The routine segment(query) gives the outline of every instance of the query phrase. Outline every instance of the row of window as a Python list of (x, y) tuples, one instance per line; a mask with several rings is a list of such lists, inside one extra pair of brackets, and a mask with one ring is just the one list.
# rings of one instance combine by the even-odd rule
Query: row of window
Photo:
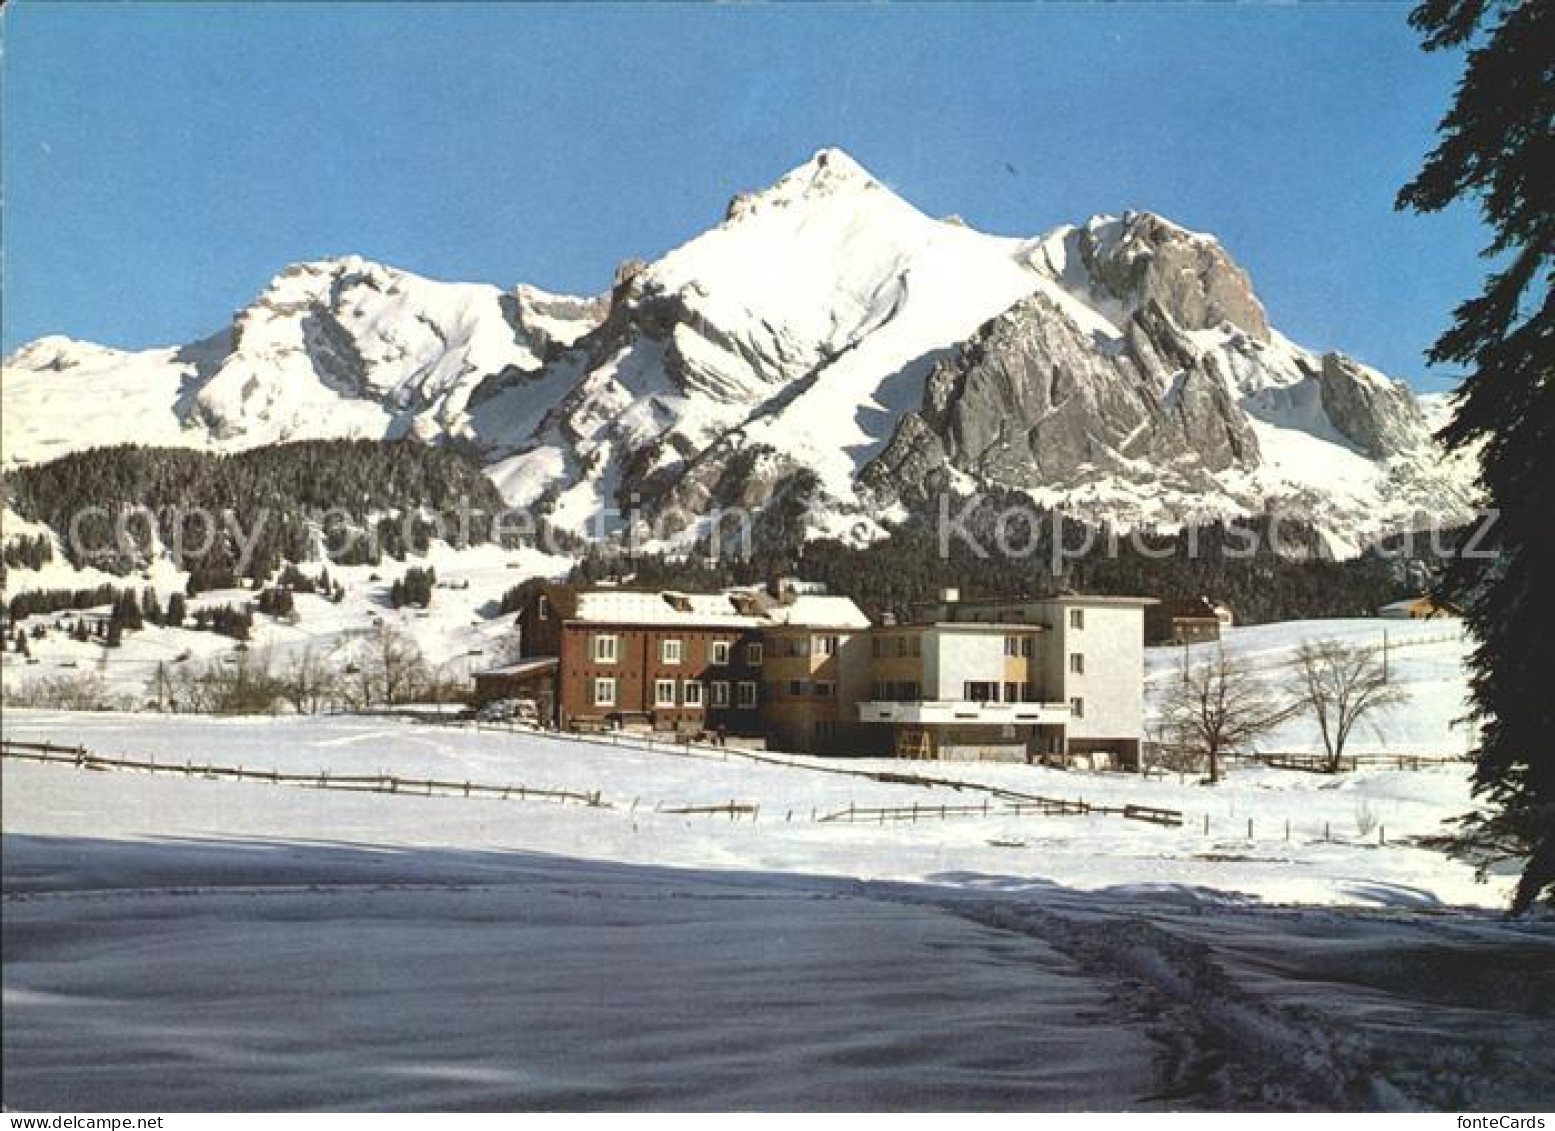
[(776, 697), (786, 694), (790, 698), (798, 698), (812, 696), (818, 698), (836, 698), (836, 683), (829, 681), (790, 680), (785, 683), (777, 682), (770, 683), (768, 689), (769, 695)]
[[(656, 708), (699, 707), (728, 708), (731, 703), (729, 681), (711, 681), (706, 684), (693, 680), (660, 679), (655, 681), (654, 704)], [(880, 701), (915, 701), (921, 697), (919, 685), (908, 681), (884, 681), (874, 684), (875, 700)], [(595, 677), (593, 703), (597, 708), (618, 706), (616, 677)], [(969, 702), (1000, 702), (1000, 684), (974, 681), (964, 684), (964, 695)], [(827, 682), (807, 684), (802, 681), (790, 681), (789, 694), (800, 697), (810, 690), (816, 697), (829, 698), (835, 694), (835, 685)], [(743, 710), (757, 707), (757, 684), (753, 681), (741, 681), (734, 685), (736, 706)], [(1005, 683), (1003, 702), (1018, 703), (1023, 701), (1023, 689), (1017, 683)], [(1069, 699), (1071, 717), (1084, 718), (1084, 700), (1080, 696)]]
[(963, 688), (963, 698), (971, 702), (988, 703), (993, 702), (1020, 703), (1030, 701), (1027, 686), (1019, 682), (1009, 681), (1002, 683), (987, 681), (967, 681)]
[[(809, 655), (830, 656), (836, 653), (840, 640), (839, 636), (829, 635), (812, 638), (792, 638), (779, 642), (776, 655), (801, 658)], [(892, 637), (873, 637), (872, 644), (874, 658), (921, 656), (922, 640), (918, 634), (905, 634)], [(595, 634), (592, 638), (592, 655), (595, 663), (616, 663), (619, 658), (619, 637), (611, 634)], [(684, 641), (678, 638), (660, 639), (660, 663), (676, 666), (684, 661)], [(1028, 636), (1005, 636), (1004, 641), (1005, 656), (1031, 658), (1034, 653), (1034, 639)], [(710, 664), (728, 665), (734, 643), (729, 641), (713, 641), (710, 647)], [(755, 667), (763, 664), (763, 643), (750, 642), (745, 645), (747, 665)], [(1073, 652), (1070, 656), (1070, 671), (1083, 674), (1083, 655)], [(1071, 609), (1071, 627), (1083, 628), (1083, 609)]]
[(895, 656), (901, 657), (910, 656), (916, 657), (921, 655), (922, 641), (921, 636), (915, 633), (890, 636), (875, 636), (872, 641), (873, 655), (876, 658)]
[(1004, 654), (1009, 657), (1022, 657), (1029, 658), (1033, 656), (1034, 640), (1029, 636), (1005, 636), (1004, 641)]
[(806, 657), (812, 654), (819, 656), (831, 656), (837, 653), (841, 638), (836, 635), (823, 635), (812, 637), (781, 637), (774, 642), (774, 657)]
[(873, 700), (883, 702), (907, 702), (916, 701), (922, 698), (921, 685), (916, 681), (886, 681), (874, 681), (872, 688)]
[[(612, 634), (594, 634), (592, 638), (592, 656), (595, 663), (605, 664), (616, 663), (620, 657), (619, 637)], [(679, 638), (665, 638), (660, 640), (660, 663), (667, 665), (678, 665), (683, 662), (685, 653), (683, 640)], [(733, 645), (732, 641), (713, 641), (710, 647), (710, 664), (722, 666), (730, 663)], [(750, 642), (745, 645), (748, 666), (761, 666), (763, 662), (763, 645), (759, 642)]]
[[(678, 681), (671, 679), (659, 679), (654, 682), (654, 707), (659, 708), (671, 708), (679, 706), (694, 708), (708, 706), (725, 709), (731, 705), (731, 683), (727, 681), (711, 681), (705, 684), (695, 680)], [(614, 707), (618, 705), (617, 679), (613, 677), (596, 677), (593, 682), (593, 705), (597, 707)], [(735, 705), (742, 709), (754, 708), (757, 704), (757, 684), (753, 681), (741, 681), (734, 685)]]

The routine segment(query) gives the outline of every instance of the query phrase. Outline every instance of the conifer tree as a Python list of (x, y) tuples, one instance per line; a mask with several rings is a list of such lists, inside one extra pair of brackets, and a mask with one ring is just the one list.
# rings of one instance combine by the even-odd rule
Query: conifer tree
[(1476, 577), (1461, 563), (1450, 583), (1467, 593), (1465, 619), (1477, 643), (1470, 657), (1472, 715), (1480, 726), (1474, 791), (1486, 809), (1463, 819), (1460, 846), (1486, 864), (1507, 857), (1527, 860), (1512, 903), (1512, 913), (1523, 913), (1543, 894), (1555, 903), (1555, 696), (1549, 694), (1555, 659), (1555, 592), (1549, 580), (1555, 560), (1555, 317), (1550, 286), (1555, 263), (1555, 158), (1554, 5), (1533, 0), (1425, 0), (1409, 16), (1426, 50), (1463, 49), (1465, 68), (1452, 105), (1439, 127), (1439, 144), (1398, 198), (1398, 207), (1433, 213), (1458, 202), (1474, 201), (1493, 236), (1483, 255), (1494, 264), (1481, 293), (1464, 301), (1427, 356), (1434, 362), (1463, 365), (1470, 373), (1453, 400), (1454, 415), (1439, 437), (1451, 449), (1479, 448), (1480, 482), (1494, 518), (1488, 540), (1497, 558)]

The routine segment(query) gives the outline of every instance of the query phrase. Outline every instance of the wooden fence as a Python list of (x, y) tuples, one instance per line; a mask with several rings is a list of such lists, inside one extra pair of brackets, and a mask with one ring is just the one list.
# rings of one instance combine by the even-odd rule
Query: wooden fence
[(388, 775), (333, 774), (325, 768), (315, 773), (284, 772), (207, 763), (163, 761), (95, 755), (80, 747), (64, 747), (46, 743), (30, 743), (0, 738), (0, 757), (24, 760), (68, 764), (84, 770), (123, 770), (157, 773), (216, 780), (247, 781), (314, 788), (418, 796), (456, 796), (508, 800), (574, 803), (594, 808), (613, 808), (597, 791), (590, 793), (533, 787), (521, 784), (504, 785)]
[[(71, 765), (84, 770), (128, 770), (216, 780), (246, 781), (373, 793), (575, 803), (594, 808), (618, 808), (599, 793), (537, 788), (521, 784), (496, 784), (406, 777), (386, 774), (333, 774), (325, 768), (315, 773), (286, 772), (216, 764), (105, 756), (91, 753), (86, 748), (0, 739), (0, 757)], [(981, 803), (871, 807), (859, 807), (850, 802), (847, 809), (824, 815), (812, 810), (811, 819), (818, 822), (873, 823), (943, 819), (955, 816), (1028, 816), (1113, 815), (1177, 828), (1184, 823), (1180, 811), (1133, 805), (1114, 807), (1095, 805), (1080, 799), (1052, 798), (983, 784), (899, 773), (836, 769), (772, 758), (757, 758), (792, 768), (839, 773), (894, 784), (945, 788), (983, 794)], [(655, 805), (655, 812), (668, 815), (728, 816), (730, 820), (759, 818), (760, 804), (733, 800), (716, 805)], [(641, 799), (633, 799), (629, 810), (635, 814)]]
[(822, 822), (865, 823), (912, 822), (959, 817), (1018, 816), (1072, 816), (1113, 815), (1173, 827), (1182, 827), (1184, 817), (1180, 811), (1133, 805), (1118, 807), (1092, 805), (1083, 801), (1043, 798), (1005, 801), (995, 809), (986, 796), (981, 804), (960, 804), (860, 807), (850, 803), (847, 808), (819, 817)]

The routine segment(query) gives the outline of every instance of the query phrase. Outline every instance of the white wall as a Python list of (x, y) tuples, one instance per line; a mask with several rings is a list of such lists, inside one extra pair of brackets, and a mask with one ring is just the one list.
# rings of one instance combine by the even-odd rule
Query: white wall
[[(1044, 698), (1066, 702), (1077, 697), (1084, 699), (1084, 718), (1072, 718), (1067, 731), (1071, 738), (1141, 738), (1143, 727), (1143, 610), (1136, 606), (1051, 604), (1051, 632), (1047, 634), (1044, 652)], [(1084, 628), (1069, 628), (1069, 608), (1084, 608)], [(1071, 652), (1084, 655), (1084, 674), (1074, 674), (1068, 670)]]
[(1004, 667), (1004, 636), (998, 633), (957, 631), (953, 628), (940, 628), (925, 634), (927, 653), (924, 666), (925, 698), (935, 700), (961, 700), (964, 696), (964, 684), (968, 681), (989, 681), (1002, 684)]

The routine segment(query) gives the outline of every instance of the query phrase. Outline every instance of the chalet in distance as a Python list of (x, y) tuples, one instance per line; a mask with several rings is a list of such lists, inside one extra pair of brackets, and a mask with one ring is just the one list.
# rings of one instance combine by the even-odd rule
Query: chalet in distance
[(1425, 620), (1457, 617), (1461, 616), (1461, 609), (1449, 603), (1438, 601), (1427, 594), (1389, 603), (1378, 609), (1377, 614), (1380, 618), (1389, 619)]
[(1024, 761), (1084, 754), (1129, 765), (1137, 759), (1142, 729), (1143, 613), (1154, 602), (1144, 598), (1059, 596), (1040, 600), (963, 601), (950, 589), (902, 623), (873, 625), (853, 601), (801, 582), (787, 581), (771, 587), (694, 593), (536, 583), (524, 597), (517, 616), (521, 661), (477, 676), (477, 696), (521, 695), (541, 702), (541, 715), (561, 729), (641, 728), (680, 734), (750, 736), (785, 751), (946, 759)]
[(1216, 604), (1205, 596), (1187, 597), (1165, 597), (1148, 609), (1145, 615), (1145, 639), (1150, 644), (1188, 644), (1219, 640), (1223, 629), (1232, 627), (1234, 620), (1231, 610), (1223, 604)]

